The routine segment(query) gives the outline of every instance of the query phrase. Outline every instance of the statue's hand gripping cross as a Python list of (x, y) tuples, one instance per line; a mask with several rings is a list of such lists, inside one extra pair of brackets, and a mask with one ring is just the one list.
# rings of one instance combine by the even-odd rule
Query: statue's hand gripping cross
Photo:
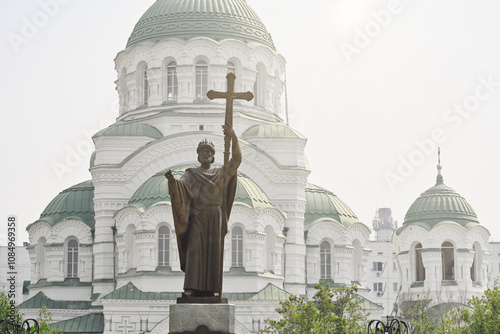
[[(207, 91), (207, 96), (210, 100), (217, 99), (226, 99), (225, 125), (233, 126), (233, 100), (237, 99), (241, 99), (249, 101), (253, 99), (254, 95), (249, 91), (242, 93), (234, 93), (234, 87), (235, 77), (234, 73), (228, 73), (226, 77), (227, 81), (227, 92), (218, 92), (213, 90)], [(227, 136), (225, 136), (224, 166), (228, 164), (229, 158), (229, 153), (230, 143), (231, 139)]]

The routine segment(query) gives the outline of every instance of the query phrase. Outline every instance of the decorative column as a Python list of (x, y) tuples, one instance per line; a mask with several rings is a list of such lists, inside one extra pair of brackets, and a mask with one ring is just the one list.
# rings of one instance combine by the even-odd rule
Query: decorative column
[(144, 231), (135, 231), (134, 235), (136, 243), (139, 253), (139, 258), (137, 267), (137, 271), (154, 271), (156, 267), (154, 261), (154, 257), (152, 253), (155, 248), (155, 231)]
[(162, 72), (160, 67), (156, 68), (152, 68), (147, 70), (149, 90), (148, 106), (158, 106), (162, 104), (162, 76)]
[(244, 258), (246, 271), (251, 272), (261, 272), (265, 269), (262, 264), (264, 261), (264, 255), (266, 233), (255, 231), (246, 231), (246, 239), (244, 244), (246, 249), (248, 250)]
[(194, 99), (194, 65), (181, 65), (183, 66), (178, 65), (176, 69), (177, 74), (178, 86), (178, 103), (192, 103)]

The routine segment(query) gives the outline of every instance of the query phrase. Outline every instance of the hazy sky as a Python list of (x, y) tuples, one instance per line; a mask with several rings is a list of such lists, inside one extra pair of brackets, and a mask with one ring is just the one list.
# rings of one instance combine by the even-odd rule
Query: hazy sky
[[(271, 33), (278, 51), (287, 59), (287, 79), (291, 125), (308, 138), (306, 149), (311, 171), (310, 182), (334, 191), (369, 227), (377, 207), (391, 207), (395, 218), (402, 224), (407, 209), (419, 194), (435, 184), (437, 158), (437, 145), (441, 146), (444, 182), (465, 197), (475, 210), (481, 223), (500, 241), (497, 201), (499, 197), (500, 143), (500, 3), (496, 0), (402, 0), (398, 1), (332, 0), (289, 1), (283, 0), (248, 0)], [(110, 0), (102, 1), (40, 0), (0, 1), (0, 83), (2, 111), (1, 131), (2, 145), (0, 218), (6, 222), (8, 215), (17, 214), (21, 231), (17, 242), (27, 241), (26, 226), (35, 221), (46, 206), (61, 190), (91, 178), (88, 170), (92, 135), (117, 117), (117, 95), (114, 88), (115, 73), (113, 59), (124, 47), (137, 20), (154, 1)], [(6, 244), (6, 227), (0, 229), (0, 245)], [(64, 166), (65, 172), (55, 173), (54, 166)]]

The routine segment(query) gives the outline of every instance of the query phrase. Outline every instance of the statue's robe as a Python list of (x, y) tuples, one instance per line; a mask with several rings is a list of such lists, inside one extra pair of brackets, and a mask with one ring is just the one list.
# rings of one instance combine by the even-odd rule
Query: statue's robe
[[(169, 183), (169, 192), (171, 200), (181, 268), (185, 273), (184, 289), (191, 289), (203, 291), (218, 292), (219, 287), (224, 246), (224, 238), (227, 233), (228, 228), (227, 224), (234, 199), (237, 182), (237, 175), (236, 168), (221, 167), (205, 170), (200, 167), (187, 169), (181, 179)], [(225, 193), (227, 202), (223, 211), (223, 197)], [(224, 192), (226, 174), (228, 179), (226, 191)]]

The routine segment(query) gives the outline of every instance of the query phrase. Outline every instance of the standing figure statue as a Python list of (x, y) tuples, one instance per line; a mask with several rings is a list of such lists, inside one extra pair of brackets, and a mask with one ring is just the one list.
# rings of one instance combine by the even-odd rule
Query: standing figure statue
[(231, 138), (232, 144), (232, 156), (229, 162), (222, 167), (211, 167), (214, 162), (215, 148), (212, 142), (206, 139), (200, 142), (197, 148), (198, 160), (201, 164), (201, 167), (187, 169), (182, 177), (176, 180), (170, 169), (164, 175), (168, 180), (168, 184), (171, 201), (181, 267), (185, 274), (183, 297), (213, 297), (217, 293), (219, 298), (221, 297), (224, 239), (228, 229), (228, 221), (235, 194), (237, 182), (237, 169), (241, 163), (242, 158), (237, 136), (230, 125), (223, 125), (224, 136)]

